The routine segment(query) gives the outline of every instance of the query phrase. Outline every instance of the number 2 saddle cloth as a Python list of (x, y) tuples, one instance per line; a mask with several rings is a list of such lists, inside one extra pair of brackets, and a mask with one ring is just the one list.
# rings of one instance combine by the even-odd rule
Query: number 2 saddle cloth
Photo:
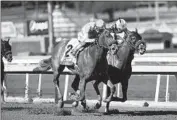
[(72, 53), (73, 49), (74, 48), (79, 44), (80, 44), (77, 38), (72, 38), (65, 47), (65, 50), (61, 60), (61, 64), (63, 65), (72, 66), (75, 64), (76, 64), (76, 58), (72, 55), (71, 51)]

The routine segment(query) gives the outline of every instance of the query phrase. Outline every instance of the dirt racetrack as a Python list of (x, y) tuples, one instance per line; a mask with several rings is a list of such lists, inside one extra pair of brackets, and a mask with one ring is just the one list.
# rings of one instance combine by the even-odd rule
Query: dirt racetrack
[(6, 103), (4, 104), (0, 104), (2, 105), (1, 110), (1, 120), (164, 120), (162, 119), (169, 120), (176, 120), (177, 118), (177, 108), (163, 108), (143, 107), (122, 107), (115, 106), (117, 107), (111, 107), (111, 114), (105, 115), (104, 112), (104, 107), (102, 107), (98, 110), (95, 110), (91, 109), (87, 111), (81, 112), (81, 109), (79, 108), (76, 110), (72, 109), (71, 105), (67, 104), (63, 110), (59, 109), (53, 104), (30, 104), (10, 103)]

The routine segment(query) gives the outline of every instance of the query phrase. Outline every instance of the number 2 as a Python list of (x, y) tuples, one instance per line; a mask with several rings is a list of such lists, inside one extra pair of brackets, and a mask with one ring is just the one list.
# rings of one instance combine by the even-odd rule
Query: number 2
[(71, 44), (67, 46), (67, 49), (65, 53), (65, 57), (66, 57), (70, 56), (68, 54), (71, 50), (73, 47)]

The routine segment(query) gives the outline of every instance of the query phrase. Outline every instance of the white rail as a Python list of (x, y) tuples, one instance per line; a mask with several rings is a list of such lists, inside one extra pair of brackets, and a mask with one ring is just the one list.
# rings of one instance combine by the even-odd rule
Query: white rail
[[(164, 55), (166, 54), (146, 54), (142, 56), (135, 55), (135, 57), (133, 61), (134, 63), (132, 66), (133, 75), (134, 74), (157, 74), (157, 80), (155, 96), (155, 102), (158, 102), (159, 94), (160, 83), (160, 79), (162, 74), (167, 75), (167, 79), (166, 90), (165, 100), (168, 101), (169, 99), (169, 95), (168, 91), (169, 87), (169, 75), (175, 75), (177, 78), (177, 54), (173, 53), (171, 53)], [(25, 96), (25, 101), (28, 102), (29, 102), (31, 98), (29, 98), (29, 74), (35, 74), (32, 70), (36, 67), (40, 60), (49, 58), (51, 56), (44, 56), (24, 57), (18, 57), (14, 56), (13, 58), (13, 62), (11, 63), (9, 63), (5, 62), (5, 72), (9, 74), (26, 74)], [(73, 74), (67, 69), (65, 69), (63, 73), (64, 74), (66, 74), (65, 83), (64, 96), (64, 100), (67, 100), (67, 95), (69, 78), (69, 74)], [(42, 79), (42, 75), (41, 73), (35, 73), (39, 75), (37, 92), (39, 97), (41, 97), (42, 93), (41, 87)], [(141, 63), (145, 62), (147, 64), (148, 62), (153, 64), (145, 65), (136, 65), (137, 62)], [(106, 95), (106, 88), (104, 85), (103, 93), (103, 97), (107, 96)], [(52, 72), (51, 70), (44, 73), (43, 74), (52, 74)], [(119, 90), (118, 88), (117, 96), (119, 96), (120, 83), (118, 86)], [(172, 63), (174, 64), (172, 65), (168, 65)], [(158, 63), (159, 64), (154, 64), (154, 63)]]

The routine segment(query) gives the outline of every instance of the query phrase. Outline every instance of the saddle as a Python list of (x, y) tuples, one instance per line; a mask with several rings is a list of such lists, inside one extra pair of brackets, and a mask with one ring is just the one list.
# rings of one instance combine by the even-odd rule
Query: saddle
[(75, 66), (73, 65), (77, 64), (77, 58), (80, 52), (83, 51), (84, 48), (88, 46), (88, 44), (84, 45), (84, 47), (80, 48), (77, 52), (77, 54), (76, 52), (74, 56), (73, 53), (73, 49), (80, 44), (82, 44), (76, 39), (71, 39), (68, 43), (65, 48), (65, 51), (63, 56), (61, 60), (61, 64), (63, 65), (70, 66)]
[(65, 47), (64, 53), (61, 59), (61, 63), (60, 64), (68, 66), (73, 66), (76, 61), (75, 62), (74, 57), (71, 52), (72, 52), (73, 48), (77, 46), (79, 44), (80, 44), (78, 40), (75, 38), (74, 38), (70, 40)]
[(76, 39), (71, 39), (68, 43), (65, 48), (65, 51), (63, 56), (61, 60), (61, 63), (60, 64), (68, 66), (73, 66), (77, 67), (75, 65), (77, 64), (77, 60), (79, 56), (80, 52), (81, 52), (86, 48), (91, 45), (96, 44), (94, 43), (89, 43), (89, 42), (84, 45), (79, 49), (78, 50), (75, 54), (74, 56), (73, 54), (73, 50), (77, 45), (81, 44), (83, 43), (81, 43)]

